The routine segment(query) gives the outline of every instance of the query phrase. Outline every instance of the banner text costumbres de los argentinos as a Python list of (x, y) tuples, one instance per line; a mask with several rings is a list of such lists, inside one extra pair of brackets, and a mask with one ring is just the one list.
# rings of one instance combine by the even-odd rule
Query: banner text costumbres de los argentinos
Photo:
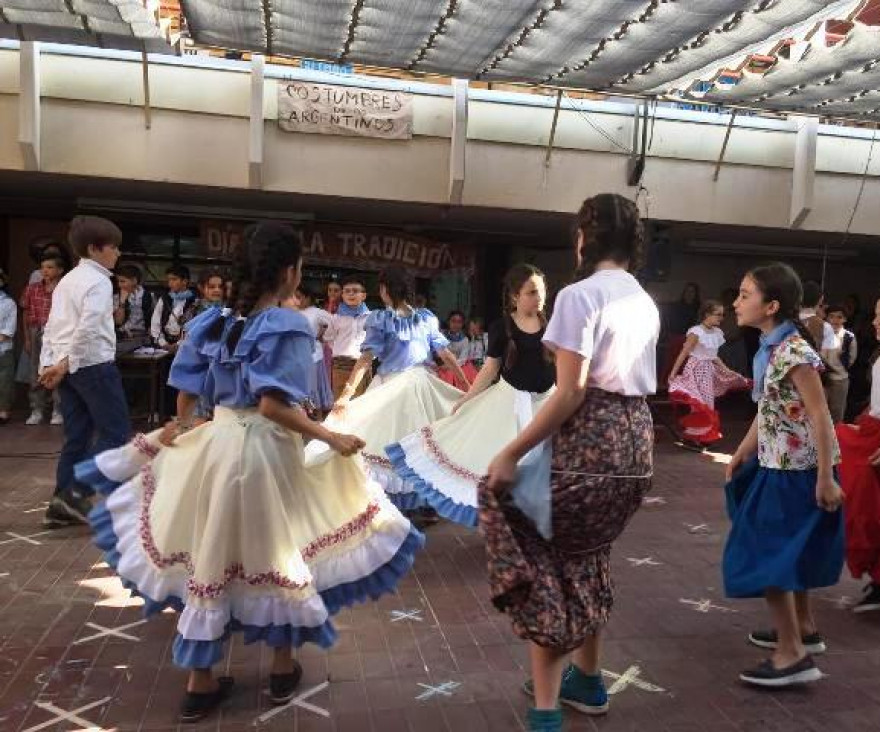
[(413, 114), (413, 96), (405, 92), (298, 82), (279, 83), (278, 108), (278, 122), (281, 129), (292, 132), (370, 137), (395, 140), (407, 140), (412, 138)]

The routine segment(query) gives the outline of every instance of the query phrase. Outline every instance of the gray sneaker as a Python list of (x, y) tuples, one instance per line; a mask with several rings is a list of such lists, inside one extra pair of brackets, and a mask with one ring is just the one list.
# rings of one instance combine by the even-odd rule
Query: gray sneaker
[(43, 525), (47, 528), (60, 528), (84, 524), (78, 517), (72, 514), (63, 501), (57, 497), (53, 497), (48, 506), (43, 518)]

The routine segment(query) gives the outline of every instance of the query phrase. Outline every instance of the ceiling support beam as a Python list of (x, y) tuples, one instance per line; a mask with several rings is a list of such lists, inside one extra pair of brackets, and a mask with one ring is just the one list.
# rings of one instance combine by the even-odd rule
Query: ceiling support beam
[(800, 228), (813, 208), (816, 165), (816, 157), (819, 119), (815, 117), (793, 117), (794, 122), (797, 126), (797, 132), (794, 163), (792, 174), (792, 185), (790, 219), (790, 227), (794, 229)]
[(627, 163), (627, 184), (632, 187), (639, 186), (645, 169), (648, 144), (649, 118), (648, 102), (644, 100), (634, 107), (632, 148)]
[(713, 181), (717, 182), (719, 178), (722, 165), (723, 165), (735, 121), (737, 115), (737, 111), (735, 108), (731, 113), (725, 133), (724, 139), (720, 153), (716, 163), (713, 175)]
[(452, 85), (453, 95), (453, 116), (450, 151), (449, 184), (449, 204), (458, 205), (462, 203), (465, 180), (467, 132), (468, 122), (468, 81), (464, 79), (453, 79)]
[(263, 187), (264, 134), (264, 93), (265, 57), (260, 54), (253, 54), (251, 58), (251, 84), (249, 138), (249, 156), (248, 183), (250, 188), (258, 189)]
[(556, 102), (551, 127), (544, 163), (545, 168), (550, 168), (551, 158), (558, 124), (558, 120), (563, 96), (563, 91), (561, 88), (557, 93)]
[(21, 43), (19, 55), (20, 66), (19, 79), (19, 133), (18, 140), (24, 161), (24, 169), (30, 171), (39, 171), (41, 167), (41, 102), (40, 47), (38, 42), (26, 41)]

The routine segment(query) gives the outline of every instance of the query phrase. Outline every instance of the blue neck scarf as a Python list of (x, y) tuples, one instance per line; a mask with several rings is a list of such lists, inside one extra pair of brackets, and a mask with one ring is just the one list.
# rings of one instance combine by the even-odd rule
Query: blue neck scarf
[(184, 302), (194, 297), (192, 292), (187, 289), (180, 292), (170, 292), (169, 290), (169, 295), (173, 303), (177, 303)]
[(787, 338), (799, 331), (793, 321), (787, 320), (779, 325), (768, 334), (762, 334), (760, 338), (760, 347), (753, 360), (753, 370), (754, 380), (752, 396), (754, 402), (758, 402), (763, 395), (765, 382), (766, 371), (769, 365), (774, 349)]
[(354, 308), (341, 301), (340, 302), (336, 314), (348, 317), (358, 317), (369, 313), (370, 311), (366, 304), (362, 303), (356, 308)]
[(466, 339), (466, 334), (462, 331), (455, 333), (451, 332), (447, 332), (446, 335), (447, 339), (451, 342), (459, 342)]

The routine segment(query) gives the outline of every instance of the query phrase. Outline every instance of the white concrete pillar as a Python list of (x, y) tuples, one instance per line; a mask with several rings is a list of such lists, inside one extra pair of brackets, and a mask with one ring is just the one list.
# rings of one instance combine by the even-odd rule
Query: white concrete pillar
[(251, 61), (251, 88), (249, 138), (249, 164), (248, 177), (249, 187), (257, 189), (262, 188), (263, 176), (264, 143), (264, 83), (265, 59), (263, 55), (253, 54)]
[(452, 83), (453, 95), (453, 120), (451, 137), (449, 179), (449, 203), (455, 205), (461, 205), (465, 180), (467, 131), (468, 121), (468, 81), (464, 79), (454, 79)]
[(816, 165), (816, 156), (819, 120), (815, 117), (792, 117), (793, 122), (797, 125), (797, 132), (794, 165), (792, 173), (792, 184), (790, 218), (790, 228), (800, 228), (813, 208)]
[(25, 41), (21, 43), (19, 55), (20, 61), (19, 85), (20, 89), (19, 108), (19, 133), (18, 140), (22, 153), (26, 170), (39, 171), (41, 163), (41, 119), (40, 50), (38, 42)]

